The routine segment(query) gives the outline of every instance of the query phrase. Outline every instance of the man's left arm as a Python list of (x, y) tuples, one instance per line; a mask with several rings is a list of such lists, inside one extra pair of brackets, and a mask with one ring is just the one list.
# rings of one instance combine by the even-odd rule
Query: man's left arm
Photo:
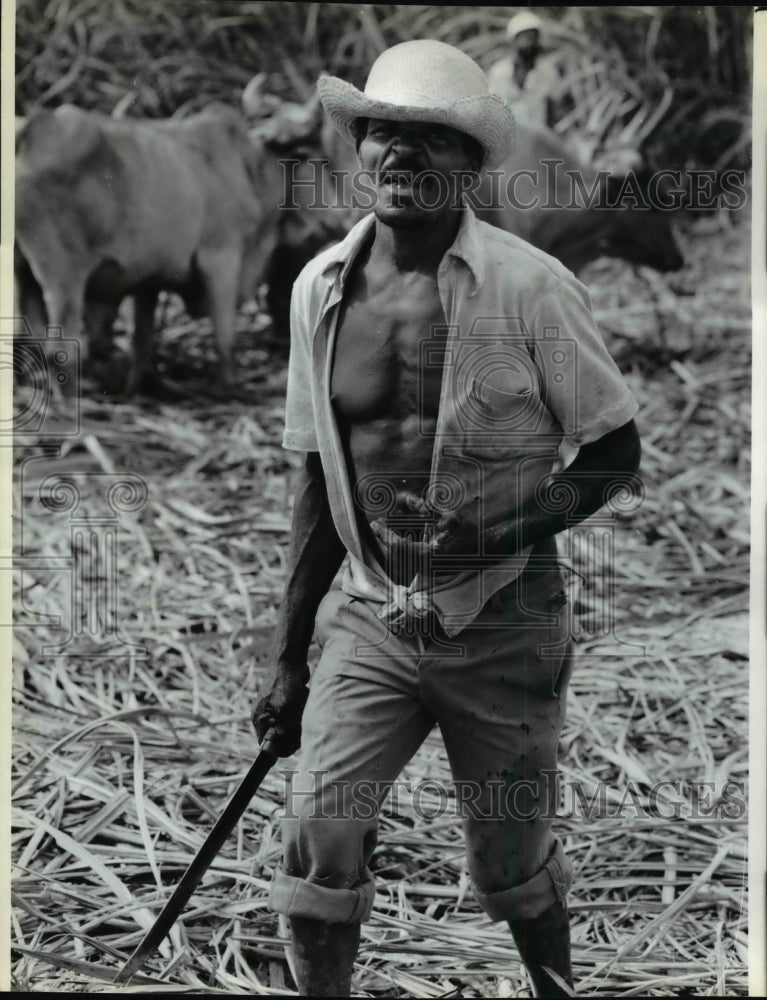
[(509, 519), (486, 529), (483, 536), (485, 554), (499, 556), (513, 554), (582, 521), (601, 508), (616, 490), (624, 491), (636, 484), (641, 452), (639, 435), (634, 420), (581, 447), (574, 461), (561, 473), (546, 477), (520, 510)]
[[(574, 461), (561, 473), (545, 477), (529, 499), (507, 519), (485, 529), (482, 534), (484, 556), (503, 558), (513, 555), (586, 519), (607, 503), (614, 491), (632, 490), (640, 484), (637, 475), (641, 453), (640, 438), (634, 421), (630, 420), (622, 426), (581, 447)], [(412, 513), (437, 515), (437, 520), (427, 531), (423, 541), (417, 542), (401, 537), (382, 523), (373, 523), (374, 535), (391, 548), (397, 546), (408, 552), (432, 556), (462, 554), (472, 551), (476, 542), (476, 529), (461, 516), (434, 510), (428, 502), (414, 495), (402, 493), (398, 499), (402, 510)]]

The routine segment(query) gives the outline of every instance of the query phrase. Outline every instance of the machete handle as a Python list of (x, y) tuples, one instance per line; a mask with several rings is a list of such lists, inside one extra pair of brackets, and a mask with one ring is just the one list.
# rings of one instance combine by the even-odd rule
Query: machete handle
[(277, 732), (272, 728), (270, 728), (265, 735), (264, 738), (259, 747), (259, 751), (277, 758), (279, 756), (276, 750), (276, 744)]

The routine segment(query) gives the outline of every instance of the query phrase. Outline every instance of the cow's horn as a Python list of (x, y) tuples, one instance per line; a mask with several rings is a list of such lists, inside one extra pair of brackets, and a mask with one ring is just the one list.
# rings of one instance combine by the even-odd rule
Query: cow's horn
[(295, 112), (292, 118), (292, 139), (297, 140), (304, 139), (316, 131), (322, 120), (320, 96), (317, 90), (304, 104), (298, 104), (293, 106)]
[(247, 118), (258, 118), (267, 116), (273, 113), (282, 103), (279, 98), (263, 93), (267, 80), (267, 75), (264, 71), (251, 78), (244, 90), (241, 99), (243, 110)]

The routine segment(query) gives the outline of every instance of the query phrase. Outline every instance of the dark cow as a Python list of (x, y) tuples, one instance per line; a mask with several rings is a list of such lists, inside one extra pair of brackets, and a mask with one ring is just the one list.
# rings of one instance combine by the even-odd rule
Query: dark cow
[(672, 230), (669, 213), (652, 205), (662, 191), (653, 192), (648, 170), (612, 172), (583, 163), (568, 145), (550, 130), (517, 123), (515, 148), (494, 176), (485, 175), (478, 189), (468, 195), (480, 218), (522, 238), (556, 257), (574, 272), (600, 257), (612, 257), (665, 272), (679, 270), (684, 262)]
[(236, 303), (253, 294), (276, 243), (283, 178), (277, 155), (249, 131), (241, 113), (225, 105), (215, 105), (188, 119), (157, 121), (117, 119), (67, 106), (33, 115), (17, 135), (16, 194), (17, 277), (21, 314), (39, 324), (45, 312), (48, 325), (61, 327), (65, 336), (80, 338), (82, 357), (105, 355), (108, 350), (111, 327), (122, 297), (133, 294), (135, 306), (134, 356), (129, 389), (139, 385), (151, 359), (154, 309), (160, 289), (178, 291), (192, 316), (209, 315), (212, 319), (224, 380), (232, 380)]

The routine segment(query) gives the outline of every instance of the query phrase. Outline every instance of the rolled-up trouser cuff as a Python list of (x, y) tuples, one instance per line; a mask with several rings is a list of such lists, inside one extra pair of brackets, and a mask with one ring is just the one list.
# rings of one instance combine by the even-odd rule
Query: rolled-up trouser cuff
[(538, 917), (556, 903), (564, 903), (567, 892), (572, 883), (572, 864), (565, 855), (561, 842), (557, 839), (548, 859), (541, 870), (524, 884), (508, 889), (486, 894), (474, 889), (474, 896), (492, 921), (530, 919)]
[(269, 905), (272, 909), (289, 917), (304, 917), (332, 924), (357, 924), (369, 920), (375, 894), (375, 884), (371, 873), (366, 867), (362, 874), (362, 881), (357, 887), (350, 889), (326, 887), (288, 874), (281, 867), (275, 872), (270, 888)]

